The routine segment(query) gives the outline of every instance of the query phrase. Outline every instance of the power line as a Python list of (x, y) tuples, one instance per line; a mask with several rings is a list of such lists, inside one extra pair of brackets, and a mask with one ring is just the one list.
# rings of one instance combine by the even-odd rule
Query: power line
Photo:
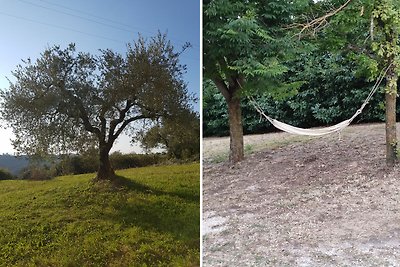
[(51, 8), (36, 4), (28, 1), (22, 0), (17, 0), (23, 3), (38, 7), (44, 9), (49, 10), (55, 12), (73, 17), (91, 22), (108, 27), (119, 30), (124, 31), (131, 33), (135, 33), (129, 30), (114, 26), (113, 25), (101, 22), (102, 21), (95, 20), (81, 16), (66, 12)]
[(57, 28), (70, 31), (75, 32), (86, 35), (94, 37), (111, 41), (118, 43), (125, 43), (122, 41), (118, 40), (103, 36), (86, 32), (74, 29), (71, 28), (58, 25), (47, 23), (36, 20), (30, 19), (23, 17), (18, 16), (10, 14), (0, 11), (0, 14), (6, 16), (14, 18), (31, 22), (47, 26), (55, 28)]
[[(27, 4), (55, 12), (73, 17), (84, 20), (115, 29), (135, 34), (135, 32), (119, 27), (113, 25), (108, 23), (106, 23), (96, 20), (66, 12), (60, 10), (45, 6), (36, 4), (25, 0), (17, 0), (23, 3)], [(110, 19), (95, 15), (75, 9), (62, 5), (49, 2), (44, 0), (39, 0), (42, 2), (52, 5), (61, 7), (61, 8), (87, 15), (93, 17), (114, 23), (124, 27), (135, 28), (136, 28), (141, 31), (151, 35), (155, 35), (152, 32), (144, 30), (140, 28), (121, 23)], [(183, 44), (185, 42), (181, 40), (176, 39), (174, 40), (178, 41)], [(199, 48), (199, 45), (193, 44), (191, 46)]]
[[(10, 14), (0, 11), (0, 15), (2, 15), (10, 17), (17, 19), (35, 23), (43, 25), (50, 27), (57, 28), (82, 34), (89, 36), (107, 40), (112, 41), (119, 44), (124, 43), (126, 44), (126, 42), (119, 40), (100, 35), (90, 33), (78, 30), (63, 26), (59, 25), (52, 24), (36, 20), (23, 17)], [(186, 56), (188, 54), (183, 53), (182, 55), (181, 53), (181, 58), (184, 58), (195, 61), (199, 62), (199, 58), (195, 58)]]
[[(59, 25), (52, 24), (36, 20), (23, 17), (14, 15), (0, 11), (0, 15), (2, 15), (10, 17), (17, 19), (35, 23), (43, 25), (50, 27), (57, 28), (69, 31), (78, 33), (89, 36), (107, 40), (112, 41), (119, 44), (124, 43), (126, 44), (126, 42), (119, 40), (100, 35), (90, 33), (78, 30), (63, 26)], [(182, 55), (181, 53), (181, 58), (186, 58), (186, 60), (200, 61), (199, 60), (199, 58), (195, 58), (186, 56), (188, 54), (183, 53)]]
[[(40, 1), (51, 5), (60, 7), (64, 9), (79, 13), (92, 17), (110, 22), (124, 27), (133, 28), (131, 27), (136, 28), (142, 31), (143, 31), (143, 29), (129, 25), (113, 20), (103, 17), (86, 12), (76, 9), (68, 7), (67, 6), (43, 0), (38, 0)], [(150, 33), (149, 31), (148, 33)]]

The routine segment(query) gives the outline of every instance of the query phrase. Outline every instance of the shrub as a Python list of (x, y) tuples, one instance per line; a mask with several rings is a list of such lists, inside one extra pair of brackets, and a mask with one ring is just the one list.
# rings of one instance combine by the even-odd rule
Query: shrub
[[(91, 173), (98, 171), (98, 162), (97, 155), (93, 154), (86, 154), (82, 155), (64, 155), (60, 161), (56, 164), (54, 168), (57, 175), (78, 174)], [(166, 162), (167, 158), (166, 154), (123, 154), (120, 152), (115, 152), (110, 155), (111, 166), (116, 170), (119, 169), (124, 169), (142, 167), (162, 164)]]
[(66, 155), (62, 156), (61, 160), (57, 163), (55, 167), (57, 175), (78, 174), (82, 174), (87, 173), (96, 172), (98, 168), (98, 159), (96, 154), (92, 153), (86, 153), (82, 155)]
[(22, 171), (20, 175), (22, 179), (27, 180), (37, 180), (35, 181), (42, 180), (48, 180), (53, 178), (57, 175), (56, 171), (54, 167), (52, 168), (48, 166), (32, 165), (30, 165)]
[(161, 164), (165, 162), (167, 158), (168, 157), (164, 154), (123, 154), (120, 152), (115, 152), (110, 155), (111, 166), (112, 165), (114, 169), (123, 169), (140, 167), (144, 167), (148, 166)]
[(9, 180), (17, 178), (8, 171), (8, 170), (0, 168), (0, 180)]

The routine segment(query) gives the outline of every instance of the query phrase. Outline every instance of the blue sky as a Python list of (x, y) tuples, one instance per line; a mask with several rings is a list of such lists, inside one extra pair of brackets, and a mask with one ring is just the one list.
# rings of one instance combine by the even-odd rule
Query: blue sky
[[(49, 46), (58, 45), (65, 47), (72, 42), (76, 44), (77, 50), (97, 54), (98, 50), (108, 48), (121, 53), (126, 52), (126, 44), (137, 39), (139, 32), (142, 36), (149, 37), (154, 36), (159, 31), (166, 33), (178, 51), (185, 42), (189, 42), (194, 46), (181, 55), (181, 62), (187, 65), (187, 73), (184, 78), (188, 84), (188, 90), (199, 97), (200, 85), (200, 2), (193, 0), (173, 0), (167, 1), (157, 0), (71, 0), (67, 1), (55, 0), (2, 0), (0, 14), (1, 33), (2, 39), (0, 43), (0, 88), (7, 88), (9, 84), (6, 77), (12, 79), (11, 71), (24, 59), (29, 58), (34, 59)], [(0, 153), (14, 153), (9, 140), (12, 136), (10, 129), (0, 129)], [(136, 149), (128, 146), (128, 138), (124, 137), (116, 145), (115, 149), (124, 152), (130, 152)], [(194, 108), (199, 111), (199, 102)]]

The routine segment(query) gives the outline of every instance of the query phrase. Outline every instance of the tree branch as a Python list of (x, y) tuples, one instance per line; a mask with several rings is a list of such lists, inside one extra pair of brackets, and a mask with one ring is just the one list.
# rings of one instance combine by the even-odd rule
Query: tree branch
[(68, 98), (72, 100), (76, 106), (79, 112), (79, 118), (82, 119), (83, 125), (87, 131), (97, 135), (100, 140), (101, 138), (101, 133), (99, 129), (91, 124), (90, 121), (88, 114), (81, 100), (77, 97), (71, 92), (65, 88), (65, 83), (63, 79), (62, 81), (60, 81), (58, 86), (60, 89), (61, 93), (64, 93), (67, 97)]
[(110, 131), (109, 142), (111, 141), (114, 142), (118, 136), (119, 136), (126, 127), (128, 125), (132, 122), (143, 119), (151, 119), (155, 117), (143, 115), (137, 115), (139, 116), (132, 117), (124, 121), (123, 123), (117, 131), (113, 134), (112, 135)]
[(100, 131), (101, 137), (105, 142), (106, 130), (107, 122), (105, 118), (106, 109), (102, 109), (99, 116), (100, 122)]
[(86, 130), (97, 135), (100, 139), (101, 137), (101, 133), (99, 129), (91, 124), (87, 113), (83, 105), (79, 99), (77, 98), (74, 99), (77, 101), (79, 112), (80, 110), (80, 118), (82, 119), (83, 123), (84, 126)]
[(366, 48), (362, 47), (352, 44), (348, 44), (346, 47), (347, 50), (352, 51), (357, 53), (361, 53), (367, 56), (372, 59), (376, 59), (376, 55), (373, 53), (369, 51)]
[(302, 34), (302, 33), (308, 30), (312, 30), (313, 34), (313, 35), (320, 30), (325, 27), (328, 22), (329, 21), (326, 20), (335, 15), (346, 7), (352, 0), (347, 0), (345, 3), (338, 8), (329, 12), (322, 16), (314, 19), (309, 22), (305, 23), (298, 23), (292, 24), (287, 27), (287, 29), (294, 28), (301, 28), (300, 32), (294, 35), (295, 36), (299, 36), (300, 39)]
[(127, 100), (126, 103), (125, 108), (121, 110), (119, 110), (119, 115), (118, 119), (115, 119), (110, 122), (109, 139), (113, 136), (116, 126), (124, 121), (126, 114), (133, 105), (131, 101), (129, 100)]
[(214, 83), (218, 89), (220, 91), (227, 101), (231, 99), (231, 95), (228, 87), (220, 76), (218, 77), (216, 77), (212, 78), (212, 79)]

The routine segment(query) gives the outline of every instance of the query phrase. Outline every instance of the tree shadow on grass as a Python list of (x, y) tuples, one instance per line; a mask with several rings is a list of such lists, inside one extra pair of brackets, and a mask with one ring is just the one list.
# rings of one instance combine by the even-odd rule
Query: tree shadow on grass
[[(118, 204), (118, 206), (114, 207), (117, 213), (113, 215), (110, 215), (110, 219), (119, 223), (126, 227), (130, 227), (135, 226), (145, 230), (154, 230), (171, 234), (178, 240), (184, 241), (189, 247), (197, 249), (200, 245), (199, 241), (200, 235), (200, 213), (199, 204), (200, 200), (198, 195), (192, 195), (187, 192), (166, 192), (152, 188), (121, 176), (118, 176), (114, 185), (121, 190), (134, 191), (144, 194), (144, 197), (132, 200), (126, 200)], [(149, 197), (146, 198), (147, 193)]]
[(186, 201), (193, 202), (199, 202), (201, 197), (197, 194), (193, 194), (190, 192), (177, 191), (173, 192), (168, 192), (153, 188), (149, 186), (139, 183), (135, 181), (122, 176), (117, 175), (114, 181), (114, 185), (117, 187), (121, 188), (125, 188), (129, 190), (132, 190), (137, 191), (142, 193), (146, 193), (155, 195), (160, 196), (164, 195), (174, 197), (178, 197)]

